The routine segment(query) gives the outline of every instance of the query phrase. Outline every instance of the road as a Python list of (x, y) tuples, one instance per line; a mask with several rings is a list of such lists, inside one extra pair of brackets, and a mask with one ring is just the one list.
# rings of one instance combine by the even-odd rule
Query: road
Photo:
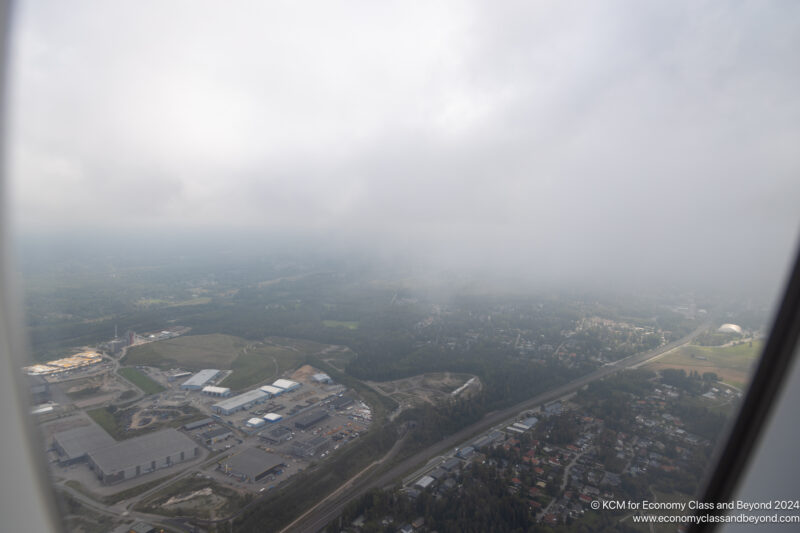
[(316, 510), (308, 514), (305, 519), (294, 523), (296, 531), (318, 532), (338, 516), (349, 501), (374, 488), (391, 486), (395, 481), (415, 467), (482, 432), (504, 421), (515, 418), (519, 412), (545, 404), (576, 391), (589, 383), (643, 363), (679, 346), (687, 343), (707, 328), (709, 324), (703, 324), (687, 336), (650, 351), (630, 356), (600, 368), (591, 373), (505, 409), (489, 413), (479, 421), (467, 427), (408, 458), (389, 470), (372, 478), (368, 476), (351, 485), (347, 490), (342, 491), (335, 497), (330, 497), (317, 505)]

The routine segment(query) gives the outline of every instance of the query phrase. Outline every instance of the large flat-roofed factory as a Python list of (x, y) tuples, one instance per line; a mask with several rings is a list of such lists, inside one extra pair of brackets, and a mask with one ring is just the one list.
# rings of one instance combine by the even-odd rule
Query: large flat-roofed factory
[(212, 410), (223, 415), (229, 415), (257, 404), (266, 401), (271, 395), (259, 389), (254, 389), (214, 404), (212, 406)]
[(218, 463), (218, 468), (224, 472), (238, 477), (243, 480), (252, 482), (256, 482), (277, 471), (280, 467), (285, 466), (285, 462), (280, 456), (266, 452), (258, 448), (249, 448), (240, 453), (231, 456)]
[(307, 429), (314, 426), (319, 422), (325, 419), (329, 416), (327, 412), (323, 410), (315, 410), (296, 419), (295, 423), (295, 427), (299, 429)]
[(192, 439), (174, 429), (170, 428), (120, 442), (113, 445), (88, 453), (88, 463), (104, 484), (115, 483), (195, 458), (200, 455), (200, 448)]
[(75, 428), (58, 433), (53, 436), (54, 447), (59, 455), (59, 463), (63, 465), (68, 465), (86, 460), (88, 453), (113, 445), (117, 442), (99, 426), (92, 424), (93, 425)]
[(53, 435), (54, 447), (59, 455), (59, 462), (63, 465), (86, 461), (103, 483), (110, 484), (137, 477), (146, 473), (196, 458), (200, 453), (200, 448), (192, 439), (174, 429), (166, 429), (120, 442), (116, 441), (101, 428), (93, 424), (88, 426), (71, 429)]

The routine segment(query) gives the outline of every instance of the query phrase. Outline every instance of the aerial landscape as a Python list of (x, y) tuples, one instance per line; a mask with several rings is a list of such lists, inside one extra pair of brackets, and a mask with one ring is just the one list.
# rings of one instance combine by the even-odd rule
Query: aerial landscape
[[(34, 408), (54, 484), (67, 506), (66, 521), (74, 531), (104, 531), (141, 522), (177, 531), (327, 530), (331, 531), (460, 530), (467, 521), (475, 530), (556, 527), (634, 526), (625, 513), (593, 513), (587, 504), (596, 499), (655, 497), (671, 501), (691, 496), (727, 420), (735, 411), (760, 350), (769, 308), (749, 302), (693, 293), (628, 295), (489, 288), (478, 285), (432, 285), (424, 279), (374, 277), (368, 270), (300, 262), (287, 256), (250, 264), (233, 258), (206, 266), (196, 257), (193, 274), (168, 287), (176, 257), (161, 256), (152, 268), (100, 265), (94, 258), (53, 265), (37, 274), (50, 282), (40, 301), (58, 300), (85, 270), (120, 287), (119, 313), (107, 318), (106, 310), (77, 304), (75, 314), (50, 316), (47, 304), (29, 306), (32, 348), (41, 361), (24, 369), (37, 396)], [(492, 503), (487, 507), (469, 503), (473, 498)], [(154, 303), (152, 286), (162, 287)]]
[(10, 23), (8, 70), (7, 214), (1, 229), (8, 236), (9, 306), (16, 314), (12, 363), (32, 456), (46, 490), (46, 515), (73, 533), (226, 532), (431, 533), (486, 532), (671, 532), (687, 524), (757, 371), (797, 247), (799, 181), (800, 4), (705, 2), (518, 2), (344, 3), (98, 1), (18, 3)]

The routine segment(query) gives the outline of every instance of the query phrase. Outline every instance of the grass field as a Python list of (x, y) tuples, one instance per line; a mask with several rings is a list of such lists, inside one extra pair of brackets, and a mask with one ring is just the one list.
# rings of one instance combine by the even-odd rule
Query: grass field
[(105, 407), (101, 407), (87, 411), (87, 414), (100, 426), (115, 439), (122, 432), (118, 425), (117, 421), (112, 413), (108, 411)]
[(278, 338), (269, 338), (261, 342), (249, 342), (241, 338), (222, 334), (184, 336), (146, 344), (130, 349), (124, 363), (131, 365), (142, 365), (169, 368), (179, 367), (194, 370), (206, 368), (233, 369), (233, 371), (220, 385), (236, 390), (241, 390), (264, 381), (278, 378), (282, 373), (295, 368), (304, 361), (307, 356), (324, 350), (328, 345), (302, 340)]
[(358, 329), (359, 325), (359, 321), (347, 321), (327, 320), (323, 320), (323, 325), (329, 328), (342, 327), (347, 329), (354, 330)]
[(755, 342), (726, 347), (689, 345), (676, 348), (645, 367), (654, 370), (669, 368), (683, 369), (687, 372), (696, 371), (701, 374), (705, 372), (714, 372), (720, 377), (721, 381), (739, 388), (744, 388), (749, 381), (754, 365), (761, 353), (763, 346), (762, 341), (753, 341)]
[(294, 350), (281, 346), (276, 346), (264, 344), (259, 344), (242, 352), (231, 364), (232, 372), (220, 385), (236, 390), (241, 390), (269, 379), (277, 379), (281, 373), (294, 368), (306, 358), (304, 352)]
[(162, 341), (154, 342), (134, 347), (129, 350), (125, 359), (126, 364), (153, 366), (163, 368), (179, 367), (191, 370), (197, 370), (205, 368), (230, 368), (233, 361), (241, 354), (247, 343), (242, 339), (228, 335), (216, 334), (209, 335), (198, 335), (184, 336)]
[(119, 368), (118, 373), (141, 389), (146, 394), (155, 394), (164, 391), (164, 387), (136, 368)]

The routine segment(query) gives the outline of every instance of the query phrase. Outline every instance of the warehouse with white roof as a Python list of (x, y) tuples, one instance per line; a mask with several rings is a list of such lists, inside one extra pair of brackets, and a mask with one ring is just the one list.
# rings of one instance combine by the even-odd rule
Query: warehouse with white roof
[(268, 400), (269, 394), (259, 389), (254, 389), (214, 404), (212, 406), (212, 410), (223, 415), (229, 415), (257, 404)]
[(203, 369), (195, 374), (181, 385), (181, 388), (185, 390), (200, 390), (220, 374), (220, 370), (216, 369)]
[(246, 426), (252, 428), (258, 428), (264, 426), (266, 422), (263, 418), (253, 417), (254, 418), (250, 418), (246, 423)]
[(260, 387), (260, 391), (261, 390), (267, 393), (271, 396), (277, 396), (284, 392), (284, 390), (280, 388), (270, 385), (267, 385)]
[(231, 395), (231, 389), (226, 387), (210, 386), (206, 386), (202, 388), (202, 393), (210, 396), (221, 397), (227, 397)]
[(300, 385), (299, 383), (294, 381), (281, 378), (275, 381), (272, 385), (281, 389), (287, 392), (298, 388)]

